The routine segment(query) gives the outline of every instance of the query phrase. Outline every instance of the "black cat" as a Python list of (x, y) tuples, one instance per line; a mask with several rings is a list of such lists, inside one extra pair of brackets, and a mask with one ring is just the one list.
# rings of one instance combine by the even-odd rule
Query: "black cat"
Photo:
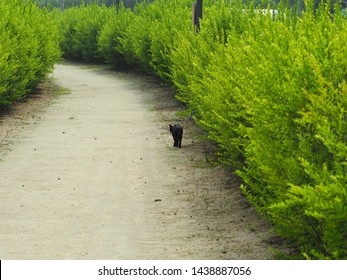
[(183, 127), (179, 125), (171, 125), (170, 123), (170, 131), (172, 134), (174, 141), (174, 147), (178, 147), (181, 148), (181, 144), (183, 133)]

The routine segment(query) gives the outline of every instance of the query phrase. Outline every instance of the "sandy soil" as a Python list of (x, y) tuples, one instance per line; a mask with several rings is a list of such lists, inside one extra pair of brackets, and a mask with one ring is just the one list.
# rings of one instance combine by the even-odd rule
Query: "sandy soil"
[[(213, 164), (213, 151), (208, 142), (201, 140), (201, 133), (191, 120), (177, 116), (177, 112), (185, 108), (174, 99), (172, 91), (151, 78), (127, 73), (111, 72), (104, 67), (65, 64), (56, 66), (52, 79), (45, 84), (42, 90), (27, 101), (13, 106), (11, 110), (0, 114), (0, 259), (273, 259), (274, 237), (269, 226), (246, 201), (239, 191), (240, 181), (222, 168)], [(178, 122), (184, 126), (183, 148), (175, 149), (167, 125)]]

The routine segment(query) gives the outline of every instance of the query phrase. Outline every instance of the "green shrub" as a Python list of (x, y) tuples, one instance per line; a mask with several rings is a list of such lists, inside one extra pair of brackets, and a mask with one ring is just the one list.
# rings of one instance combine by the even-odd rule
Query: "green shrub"
[(132, 65), (136, 64), (147, 71), (159, 76), (169, 82), (168, 75), (170, 72), (170, 53), (175, 45), (178, 34), (186, 33), (190, 31), (190, 1), (168, 1), (159, 0), (152, 4), (144, 2), (136, 6), (134, 12), (121, 6), (117, 11), (116, 16), (110, 19), (105, 25), (99, 37), (99, 47), (102, 54), (108, 63), (115, 65), (123, 65), (124, 63)]
[(150, 35), (151, 26), (150, 19), (148, 15), (146, 17), (146, 11), (147, 3), (140, 3), (135, 7), (134, 16), (131, 23), (127, 28), (125, 32), (125, 37), (121, 38), (120, 41), (121, 42), (123, 51), (128, 54), (131, 60), (132, 61), (141, 66), (141, 68), (150, 72), (151, 72), (151, 68), (149, 64), (150, 60)]
[[(299, 38), (300, 48), (304, 49), (305, 59), (302, 63), (306, 72), (301, 77), (306, 85), (301, 92), (306, 101), (305, 106), (298, 112), (299, 116), (295, 121), (297, 125), (299, 142), (296, 154), (299, 164), (305, 174), (306, 181), (296, 182), (290, 182), (289, 192), (285, 200), (273, 204), (270, 209), (282, 234), (289, 228), (288, 222), (284, 221), (283, 213), (289, 213), (292, 219), (296, 220), (295, 236), (301, 236), (302, 243), (308, 256), (338, 259), (347, 258), (347, 246), (345, 241), (347, 237), (347, 200), (346, 187), (347, 123), (346, 78), (347, 65), (345, 45), (347, 41), (344, 35), (347, 27), (346, 22), (339, 22), (338, 14), (334, 21), (331, 20), (329, 11), (323, 10), (317, 19), (305, 17), (306, 23), (305, 29), (300, 32)], [(306, 38), (300, 36), (305, 30)]]
[(274, 20), (270, 12), (262, 12), (251, 7), (244, 7), (242, 13), (236, 4), (233, 9), (225, 4), (228, 9), (208, 7), (204, 14), (215, 14), (203, 21), (200, 34), (183, 37), (172, 55), (172, 77), (180, 93), (179, 98), (188, 104), (194, 112), (196, 121), (206, 129), (209, 138), (217, 142), (220, 147), (221, 162), (234, 167), (245, 182), (243, 189), (248, 198), (258, 210), (269, 218), (279, 233), (299, 245), (305, 255), (311, 258), (346, 258), (346, 191), (346, 110), (345, 104), (346, 51), (343, 47), (346, 43), (346, 22), (336, 13), (333, 20), (328, 8), (322, 8), (315, 13), (310, 9), (299, 19), (289, 10), (282, 7)]
[(150, 65), (157, 75), (167, 82), (171, 82), (170, 74), (172, 65), (170, 57), (173, 49), (177, 47), (179, 36), (189, 36), (191, 29), (190, 23), (191, 1), (172, 1), (168, 2), (164, 0), (157, 0), (156, 5), (152, 5), (150, 13), (156, 15), (151, 21), (151, 25), (150, 40), (151, 42), (149, 51), (150, 55)]
[(130, 9), (125, 9), (125, 7), (121, 4), (119, 8), (115, 11), (115, 15), (109, 18), (105, 25), (101, 31), (98, 41), (99, 50), (101, 55), (106, 63), (110, 64), (117, 68), (124, 68), (128, 65), (132, 65), (134, 62), (132, 53), (127, 49), (127, 44), (130, 40), (127, 36), (126, 30), (131, 24), (134, 18), (134, 15)]
[(0, 58), (0, 105), (8, 105), (23, 97), (39, 83), (42, 81), (46, 74), (52, 70), (55, 62), (60, 58), (60, 52), (58, 44), (59, 37), (56, 23), (52, 19), (48, 12), (40, 9), (30, 1), (16, 0), (11, 1), (1, 0), (0, 5), (1, 14), (0, 21), (0, 43), (1, 47)]
[(101, 60), (101, 57), (98, 46), (98, 39), (101, 31), (104, 25), (115, 13), (115, 9), (104, 6), (100, 6), (96, 4), (89, 5), (83, 5), (79, 7), (74, 7), (64, 10), (58, 17), (60, 18), (62, 39), (61, 46), (65, 58), (88, 61), (89, 62), (96, 62)]

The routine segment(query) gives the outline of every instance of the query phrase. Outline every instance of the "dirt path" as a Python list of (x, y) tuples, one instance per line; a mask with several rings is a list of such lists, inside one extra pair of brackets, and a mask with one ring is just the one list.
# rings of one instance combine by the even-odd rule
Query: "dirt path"
[[(93, 67), (67, 64), (56, 66), (54, 74), (55, 83), (69, 90), (71, 94), (61, 95), (46, 106), (34, 106), (24, 115), (18, 115), (17, 111), (1, 116), (0, 185), (0, 259), (266, 259), (274, 257), (269, 249), (272, 238), (269, 227), (246, 202), (239, 192), (237, 181), (229, 177), (222, 168), (213, 166), (205, 160), (210, 157), (206, 143), (198, 139), (199, 132), (192, 122), (177, 117), (175, 113), (180, 109), (169, 90), (149, 79), (127, 74), (108, 71), (101, 67)], [(183, 123), (185, 130), (182, 150), (173, 148), (167, 124), (176, 121)]]

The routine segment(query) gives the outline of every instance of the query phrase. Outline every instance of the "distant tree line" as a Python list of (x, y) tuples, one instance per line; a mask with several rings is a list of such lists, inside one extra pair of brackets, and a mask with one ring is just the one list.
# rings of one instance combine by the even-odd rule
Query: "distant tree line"
[[(155, 0), (38, 0), (39, 6), (42, 7), (54, 7), (63, 9), (84, 4), (96, 3), (101, 5), (103, 4), (107, 6), (118, 5), (123, 1), (124, 6), (129, 8), (133, 8), (137, 2), (147, 1), (151, 2)], [(262, 5), (267, 6), (268, 3), (272, 3), (277, 4), (280, 2), (284, 2), (290, 6), (297, 6), (297, 10), (304, 10), (304, 0), (272, 0), (268, 1), (260, 0), (245, 0), (242, 2), (254, 2), (254, 6)], [(347, 0), (330, 0), (331, 4), (337, 3), (341, 3), (342, 8), (346, 8), (347, 4)], [(315, 0), (315, 7), (318, 7), (319, 3), (324, 2), (330, 2), (327, 0)], [(194, 0), (192, 0), (193, 4)]]
[(107, 6), (118, 5), (119, 5), (121, 1), (125, 5), (123, 6), (133, 8), (136, 3), (137, 2), (141, 2), (141, 0), (39, 0), (38, 2), (40, 7), (54, 7), (63, 9), (72, 7), (73, 6), (79, 6), (84, 4), (88, 4), (95, 3), (102, 5), (103, 4)]

